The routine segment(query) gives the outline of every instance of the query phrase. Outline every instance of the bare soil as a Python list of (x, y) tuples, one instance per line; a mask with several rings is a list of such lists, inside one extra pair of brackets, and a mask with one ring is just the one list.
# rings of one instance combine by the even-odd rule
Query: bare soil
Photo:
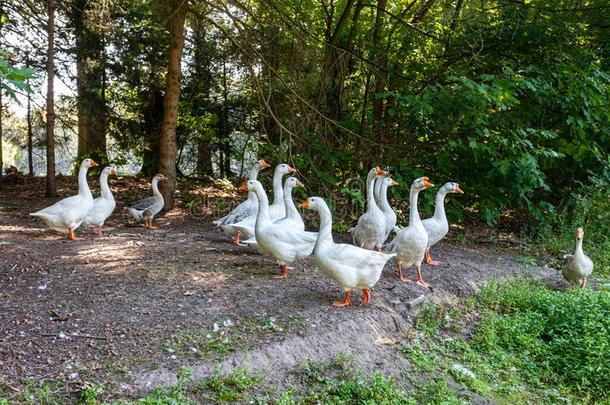
[[(424, 266), (424, 278), (433, 286), (429, 291), (411, 283), (400, 283), (389, 264), (374, 290), (370, 305), (337, 309), (329, 304), (341, 294), (336, 284), (315, 268), (311, 259), (298, 263), (285, 281), (271, 278), (278, 270), (273, 259), (235, 245), (211, 224), (212, 211), (196, 201), (204, 195), (220, 195), (214, 188), (191, 187), (181, 192), (181, 207), (154, 221), (159, 228), (151, 231), (129, 223), (124, 204), (149, 194), (147, 181), (131, 179), (111, 180), (118, 206), (100, 237), (81, 227), (77, 232), (84, 239), (74, 243), (46, 228), (43, 222), (27, 215), (56, 201), (42, 197), (44, 186), (42, 179), (31, 179), (21, 184), (6, 185), (0, 196), (0, 387), (18, 393), (31, 381), (56, 381), (71, 399), (85, 386), (102, 383), (113, 397), (133, 397), (150, 391), (155, 386), (172, 384), (180, 366), (192, 368), (194, 380), (207, 376), (216, 368), (228, 370), (236, 366), (262, 371), (269, 380), (281, 382), (294, 364), (305, 359), (329, 360), (341, 352), (353, 355), (357, 366), (367, 372), (376, 368), (399, 378), (407, 368), (407, 361), (395, 348), (409, 336), (413, 310), (428, 300), (467, 296), (488, 280), (526, 272), (546, 278), (556, 277), (554, 270), (525, 265), (513, 255), (483, 246), (443, 243), (433, 248), (433, 257), (443, 262), (439, 267)], [(64, 197), (77, 188), (72, 178), (60, 179), (60, 193)], [(352, 302), (359, 303), (359, 293), (354, 293)], [(455, 228), (451, 232), (465, 232)]]

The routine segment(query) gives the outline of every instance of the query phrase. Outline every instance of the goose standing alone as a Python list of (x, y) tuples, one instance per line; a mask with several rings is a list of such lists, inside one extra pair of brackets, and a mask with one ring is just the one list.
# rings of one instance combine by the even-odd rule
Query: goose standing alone
[(434, 215), (430, 218), (423, 220), (422, 222), (428, 234), (429, 239), (428, 244), (424, 257), (424, 263), (432, 265), (436, 265), (441, 264), (437, 261), (432, 260), (430, 253), (430, 248), (445, 237), (449, 230), (449, 226), (445, 212), (444, 205), (445, 196), (449, 193), (458, 193), (463, 194), (463, 192), (457, 183), (452, 182), (448, 182), (441, 187), (437, 193), (436, 198)]
[(583, 251), (582, 245), (584, 236), (584, 231), (582, 228), (578, 228), (576, 232), (576, 247), (573, 255), (571, 254), (564, 256), (565, 262), (562, 271), (563, 277), (574, 286), (578, 283), (580, 288), (584, 288), (586, 284), (588, 276), (592, 274), (593, 268), (593, 263), (591, 260)]
[[(217, 220), (213, 221), (214, 224), (219, 226), (225, 233), (234, 236), (234, 243), (237, 245), (241, 245), (240, 239), (241, 235), (241, 231), (230, 226), (247, 218), (256, 215), (258, 208), (258, 200), (254, 192), (248, 192), (247, 199), (234, 208), (229, 214)], [(264, 160), (260, 160), (254, 164), (250, 172), (249, 180), (256, 180), (260, 171), (271, 166)]]
[(116, 203), (111, 190), (108, 185), (108, 177), (111, 175), (117, 175), (117, 172), (115, 168), (108, 166), (103, 169), (100, 178), (100, 197), (95, 198), (93, 202), (93, 207), (89, 212), (84, 221), (85, 224), (95, 227), (99, 236), (101, 233), (101, 229), (104, 224), (106, 219), (110, 216), (116, 207)]
[(74, 232), (82, 223), (93, 206), (93, 197), (87, 182), (87, 172), (89, 168), (98, 166), (94, 160), (90, 159), (84, 159), (80, 166), (78, 177), (78, 183), (79, 189), (77, 195), (65, 198), (46, 208), (31, 214), (33, 216), (42, 218), (50, 228), (58, 232), (68, 234), (71, 241), (80, 239), (75, 236)]
[(412, 184), (410, 190), (410, 206), (409, 225), (398, 232), (396, 236), (389, 246), (389, 251), (397, 253), (396, 259), (397, 263), (397, 272), (401, 282), (405, 282), (409, 281), (404, 276), (402, 272), (402, 267), (409, 267), (415, 264), (418, 277), (417, 284), (428, 289), (429, 285), (423, 280), (421, 272), (421, 266), (428, 243), (428, 235), (421, 221), (418, 210), (418, 196), (419, 192), (427, 188), (433, 187), (427, 177), (422, 177), (415, 180)]
[(138, 201), (134, 203), (127, 208), (130, 213), (135, 220), (144, 220), (144, 226), (148, 229), (152, 229), (156, 228), (152, 225), (153, 217), (162, 210), (164, 206), (164, 200), (162, 195), (158, 188), (158, 181), (168, 180), (166, 176), (162, 174), (156, 174), (152, 180), (152, 186), (153, 196)]
[(320, 227), (314, 250), (315, 263), (321, 271), (338, 282), (345, 292), (344, 301), (334, 301), (333, 305), (340, 307), (351, 305), (350, 295), (351, 289), (357, 288), (363, 291), (361, 305), (369, 303), (371, 296), (371, 288), (376, 284), (387, 261), (396, 255), (367, 250), (353, 245), (334, 243), (332, 232), (332, 215), (325, 201), (319, 197), (310, 197), (302, 203), (300, 207), (317, 211), (320, 216)]
[(269, 207), (268, 198), (263, 188), (261, 183), (255, 180), (250, 180), (246, 183), (244, 183), (240, 189), (243, 191), (255, 191), (259, 201), (259, 207), (255, 225), (255, 234), (257, 246), (262, 252), (273, 256), (277, 259), (282, 273), (274, 278), (286, 278), (288, 275), (288, 264), (311, 255), (317, 238), (316, 233), (297, 230), (290, 224), (279, 224), (273, 223), (269, 214)]
[(357, 246), (367, 249), (380, 249), (384, 241), (382, 240), (385, 232), (385, 217), (375, 201), (374, 194), (374, 183), (377, 178), (388, 173), (377, 167), (370, 170), (367, 176), (366, 186), (367, 200), (367, 211), (360, 217), (356, 226), (353, 230), (353, 243)]

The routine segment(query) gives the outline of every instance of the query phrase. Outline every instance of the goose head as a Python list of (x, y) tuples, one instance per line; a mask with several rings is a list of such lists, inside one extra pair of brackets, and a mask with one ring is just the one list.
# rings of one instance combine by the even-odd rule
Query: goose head
[(290, 188), (301, 187), (305, 188), (304, 187), (303, 183), (298, 180), (298, 179), (294, 177), (290, 177), (286, 179), (285, 185)]
[(162, 181), (168, 180), (168, 179), (164, 174), (160, 173), (157, 173), (153, 178), (153, 180)]
[(92, 159), (88, 158), (83, 160), (80, 167), (81, 169), (86, 168), (91, 168), (96, 167), (99, 165)]
[(301, 208), (319, 211), (321, 208), (326, 206), (326, 203), (322, 198), (318, 197), (308, 197), (307, 199), (302, 202), (299, 206)]
[(398, 185), (398, 184), (394, 179), (387, 177), (383, 179), (383, 183), (381, 183), (388, 186), (386, 187), (390, 187)]
[(425, 177), (421, 177), (414, 180), (411, 186), (411, 190), (415, 190), (420, 191), (434, 186), (433, 184), (429, 182), (429, 178), (424, 176)]
[(283, 175), (290, 173), (295, 173), (296, 171), (296, 169), (295, 169), (289, 165), (284, 163), (281, 164), (280, 164), (276, 167), (276, 171), (277, 173), (281, 173)]
[(453, 182), (449, 182), (445, 184), (444, 183), (443, 187), (447, 193), (457, 193), (462, 194), (464, 193), (460, 187), (458, 183)]
[(102, 171), (102, 174), (104, 174), (108, 176), (113, 175), (118, 175), (116, 168), (110, 166), (106, 166)]
[(576, 232), (576, 240), (582, 240), (584, 236), (584, 231), (582, 227), (579, 227)]
[(258, 187), (262, 188), (262, 186), (260, 182), (256, 180), (248, 180), (240, 186), (238, 190), (242, 192), (256, 191)]

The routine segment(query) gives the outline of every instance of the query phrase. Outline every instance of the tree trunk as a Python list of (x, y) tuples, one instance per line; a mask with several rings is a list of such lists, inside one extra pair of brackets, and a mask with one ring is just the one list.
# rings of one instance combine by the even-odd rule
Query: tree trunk
[[(210, 105), (209, 101), (212, 81), (211, 62), (210, 52), (212, 47), (207, 40), (205, 28), (203, 22), (199, 20), (195, 20), (192, 25), (194, 41), (194, 61), (195, 77), (200, 79), (191, 85), (195, 85), (195, 94), (193, 95), (194, 113), (198, 115), (204, 115), (209, 109)], [(197, 174), (201, 176), (213, 176), (212, 159), (212, 139), (204, 133), (199, 132), (197, 139)]]
[(181, 68), (181, 62), (185, 39), (184, 32), (185, 18), (187, 6), (187, 0), (174, 0), (172, 10), (170, 26), (170, 35), (169, 58), (164, 97), (164, 115), (160, 140), (160, 154), (159, 171), (168, 177), (168, 181), (162, 182), (160, 188), (165, 200), (165, 209), (170, 211), (174, 206), (174, 195), (176, 176), (176, 131), (180, 92)]
[(155, 175), (159, 168), (159, 147), (162, 119), (164, 113), (163, 94), (158, 88), (154, 78), (151, 78), (151, 82), (148, 93), (148, 101), (143, 113), (144, 117), (144, 137), (143, 160), (141, 173), (149, 177)]
[[(4, 167), (3, 166), (3, 144), (2, 140), (3, 136), (2, 125), (3, 106), (2, 101), (2, 91), (0, 91), (0, 190), (2, 190), (3, 184)], [(0, 12), (0, 16), (2, 15)]]
[(47, 59), (46, 66), (47, 80), (46, 121), (46, 150), (47, 164), (46, 187), (46, 197), (54, 197), (57, 195), (55, 173), (55, 151), (54, 128), (54, 122), (55, 118), (54, 111), (54, 30), (55, 4), (55, 0), (47, 0), (47, 12), (48, 16), (47, 29), (48, 38), (47, 49)]
[[(27, 113), (26, 117), (27, 121), (27, 148), (29, 176), (34, 176), (33, 159), (33, 135), (32, 131), (31, 108), (31, 94), (32, 93), (28, 92), (27, 97)], [(28, 80), (28, 87), (29, 85), (29, 78)]]
[(71, 18), (75, 36), (75, 54), (77, 79), (78, 135), (78, 158), (92, 158), (101, 164), (107, 162), (106, 142), (107, 120), (107, 111), (104, 87), (104, 78), (105, 66), (103, 34), (96, 27), (97, 21), (93, 21), (94, 18), (101, 18), (93, 8), (96, 3), (86, 0), (73, 0), (71, 14)]
[[(375, 94), (381, 93), (385, 91), (387, 79), (386, 67), (387, 63), (387, 56), (381, 37), (384, 25), (384, 11), (387, 5), (387, 0), (378, 0), (377, 10), (373, 34), (373, 45), (376, 49), (376, 62), (378, 69), (376, 73), (375, 90), (374, 89)], [(382, 126), (381, 122), (383, 115), (383, 99), (376, 96), (373, 100), (372, 113), (374, 129), (374, 132), (378, 133), (382, 130), (374, 126)]]

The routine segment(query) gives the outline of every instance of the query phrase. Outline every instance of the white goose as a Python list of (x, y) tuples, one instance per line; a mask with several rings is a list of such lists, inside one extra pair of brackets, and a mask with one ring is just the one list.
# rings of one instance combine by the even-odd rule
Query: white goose
[(387, 174), (379, 166), (370, 170), (367, 176), (366, 186), (367, 200), (367, 211), (360, 217), (356, 226), (353, 230), (353, 243), (357, 246), (367, 249), (381, 249), (382, 244), (385, 231), (385, 218), (383, 213), (380, 209), (375, 201), (374, 194), (374, 183), (377, 177)]
[(93, 200), (93, 207), (89, 212), (84, 221), (85, 224), (97, 228), (97, 235), (101, 234), (101, 229), (107, 219), (112, 213), (116, 207), (116, 203), (111, 190), (108, 185), (108, 177), (111, 175), (117, 175), (117, 172), (115, 168), (108, 166), (103, 169), (99, 179), (101, 195)]
[(417, 205), (419, 192), (425, 189), (434, 186), (429, 182), (427, 177), (423, 177), (415, 180), (412, 184), (410, 190), (410, 206), (409, 225), (398, 232), (398, 233), (388, 247), (391, 252), (396, 252), (397, 270), (400, 281), (404, 282), (408, 281), (402, 273), (403, 266), (408, 267), (415, 265), (418, 277), (417, 284), (428, 289), (429, 284), (424, 281), (421, 274), (421, 266), (428, 243), (428, 235), (424, 227), (420, 218)]
[(424, 264), (436, 265), (440, 264), (440, 262), (432, 260), (429, 249), (445, 237), (449, 230), (449, 226), (445, 212), (444, 205), (445, 196), (449, 193), (458, 193), (463, 194), (463, 192), (457, 183), (452, 182), (448, 182), (441, 187), (437, 193), (435, 207), (434, 215), (430, 218), (423, 220), (422, 222), (428, 234), (429, 239), (428, 246), (425, 252), (424, 259)]
[(80, 239), (75, 236), (74, 232), (81, 224), (93, 206), (93, 197), (87, 182), (87, 172), (89, 168), (98, 166), (94, 160), (90, 159), (84, 159), (81, 164), (78, 176), (78, 180), (79, 190), (77, 195), (65, 198), (46, 208), (31, 214), (33, 216), (42, 218), (50, 228), (58, 232), (68, 234), (70, 239), (74, 241)]
[(381, 177), (376, 181), (376, 185), (380, 182), (379, 198), (380, 202), (380, 208), (384, 215), (385, 221), (385, 229), (384, 233), (383, 242), (385, 243), (390, 233), (396, 226), (397, 217), (394, 211), (390, 205), (388, 200), (387, 195), (388, 188), (399, 184), (396, 181), (388, 177)]
[(371, 288), (376, 284), (387, 261), (396, 255), (383, 253), (364, 249), (348, 244), (335, 244), (332, 235), (332, 215), (325, 201), (319, 197), (309, 197), (299, 206), (317, 211), (320, 215), (320, 227), (314, 250), (315, 262), (322, 272), (335, 280), (344, 289), (345, 293), (343, 301), (334, 301), (333, 305), (341, 307), (351, 305), (350, 296), (351, 289), (357, 288), (363, 291), (361, 305), (369, 303), (371, 296)]
[[(273, 203), (269, 208), (270, 219), (273, 221), (283, 218), (286, 214), (285, 205), (283, 198), (282, 178), (285, 174), (297, 172), (296, 170), (287, 164), (280, 164), (276, 166), (273, 178), (273, 187), (274, 199)], [(251, 239), (254, 235), (255, 231), (254, 231), (257, 214), (238, 222), (227, 227), (235, 232), (238, 231), (241, 233), (243, 239)]]
[[(237, 245), (241, 245), (240, 241), (241, 231), (238, 229), (234, 229), (231, 225), (239, 222), (251, 216), (255, 216), (258, 209), (258, 200), (254, 192), (249, 192), (247, 199), (234, 208), (229, 214), (217, 220), (213, 221), (214, 224), (219, 226), (226, 234), (234, 236), (234, 243)], [(250, 172), (249, 180), (256, 180), (260, 171), (271, 166), (264, 160), (260, 160), (254, 164)]]
[(255, 223), (255, 235), (258, 248), (263, 252), (273, 256), (277, 259), (282, 273), (278, 276), (274, 276), (274, 278), (286, 278), (288, 275), (288, 264), (311, 255), (317, 238), (317, 233), (296, 230), (290, 225), (284, 225), (273, 223), (269, 213), (270, 209), (267, 196), (263, 188), (261, 183), (256, 180), (250, 180), (239, 188), (243, 191), (254, 191), (259, 199), (259, 207), (257, 217)]
[(383, 174), (378, 178), (376, 180), (374, 186), (374, 195), (375, 201), (380, 208), (381, 206), (381, 187), (383, 179), (390, 176), (392, 168), (389, 166), (387, 166), (384, 174)]
[(162, 174), (156, 174), (152, 180), (152, 186), (153, 196), (138, 201), (134, 203), (127, 208), (130, 213), (135, 220), (144, 220), (144, 226), (148, 229), (152, 229), (156, 228), (152, 225), (153, 217), (162, 210), (164, 206), (164, 200), (162, 195), (158, 188), (158, 182), (161, 180), (167, 180), (166, 176)]
[(589, 257), (583, 252), (582, 244), (583, 244), (584, 231), (582, 228), (578, 228), (576, 232), (576, 247), (573, 255), (567, 254), (569, 255), (564, 256), (565, 262), (562, 271), (563, 277), (573, 285), (579, 284), (580, 288), (586, 287), (587, 277), (591, 275), (593, 270), (593, 263)]

